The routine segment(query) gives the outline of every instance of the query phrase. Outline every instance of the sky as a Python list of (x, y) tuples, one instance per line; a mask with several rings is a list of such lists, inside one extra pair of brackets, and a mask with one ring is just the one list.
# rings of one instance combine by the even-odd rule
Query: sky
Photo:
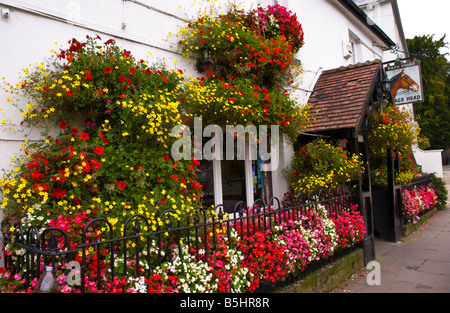
[[(435, 34), (434, 39), (437, 40), (446, 34), (445, 42), (450, 43), (450, 20), (449, 16), (450, 12), (450, 0), (397, 0), (399, 8), (405, 36), (408, 39), (418, 36)], [(450, 48), (448, 48), (443, 51), (450, 53)]]

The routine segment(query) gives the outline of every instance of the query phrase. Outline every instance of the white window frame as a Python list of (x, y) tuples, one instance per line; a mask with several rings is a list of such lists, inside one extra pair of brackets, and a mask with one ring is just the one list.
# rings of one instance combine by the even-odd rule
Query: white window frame
[(349, 31), (349, 41), (351, 45), (352, 49), (352, 64), (357, 64), (358, 62), (362, 62), (362, 54), (361, 39), (355, 34), (350, 30)]
[[(254, 161), (250, 158), (251, 152), (251, 145), (247, 140), (246, 144), (244, 165), (245, 185), (246, 195), (246, 199), (242, 199), (247, 205), (251, 207), (255, 203), (255, 199), (253, 189), (253, 180), (252, 161)], [(221, 162), (226, 162), (226, 160), (213, 159), (212, 162), (213, 171), (214, 193), (214, 202), (216, 207), (224, 204), (223, 198), (222, 177), (222, 171)], [(271, 158), (271, 162), (278, 164), (279, 160), (278, 152), (275, 146), (271, 146), (270, 151)], [(273, 195), (274, 192), (274, 188), (273, 184), (276, 171), (272, 171), (272, 178), (270, 183), (271, 185), (270, 187)], [(263, 165), (266, 171), (271, 170), (267, 165)]]

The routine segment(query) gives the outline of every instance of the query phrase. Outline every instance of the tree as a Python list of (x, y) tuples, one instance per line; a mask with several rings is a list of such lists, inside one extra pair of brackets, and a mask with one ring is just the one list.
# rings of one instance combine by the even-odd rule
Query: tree
[(446, 57), (449, 53), (443, 53), (439, 50), (446, 46), (445, 35), (438, 40), (434, 40), (434, 35), (427, 35), (423, 36), (417, 36), (412, 39), (407, 40), (408, 49), (410, 53), (417, 56), (421, 62), (424, 93), (424, 101), (420, 103), (415, 104), (415, 110), (416, 118), (420, 125), (423, 135), (429, 138), (431, 149), (443, 149), (450, 148), (450, 64)]

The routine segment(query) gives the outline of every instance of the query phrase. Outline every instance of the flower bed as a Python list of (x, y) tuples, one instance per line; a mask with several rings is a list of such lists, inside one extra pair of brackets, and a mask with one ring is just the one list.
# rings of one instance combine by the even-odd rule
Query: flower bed
[[(365, 229), (362, 217), (355, 207), (344, 209), (338, 214), (330, 216), (323, 205), (319, 205), (300, 217), (287, 219), (276, 222), (261, 215), (257, 217), (243, 220), (229, 221), (228, 232), (224, 223), (205, 232), (201, 226), (197, 228), (198, 236), (182, 237), (180, 242), (168, 240), (170, 235), (159, 242), (151, 240), (149, 246), (145, 246), (145, 240), (127, 244), (129, 255), (133, 255), (138, 246), (142, 254), (139, 260), (138, 267), (134, 256), (124, 261), (121, 252), (124, 248), (115, 243), (111, 251), (109, 245), (99, 246), (99, 255), (92, 247), (86, 250), (86, 271), (84, 283), (84, 292), (94, 293), (139, 292), (253, 292), (264, 286), (276, 284), (285, 280), (288, 276), (304, 271), (311, 262), (326, 259), (338, 251), (355, 245), (365, 237)], [(0, 288), (1, 292), (32, 292), (37, 281), (36, 277), (27, 285), (25, 271), (12, 272), (12, 268), (1, 269)], [(80, 292), (80, 287), (71, 284), (74, 278), (69, 271), (71, 267), (64, 262), (57, 260), (55, 274), (59, 283), (58, 292)], [(78, 216), (71, 219), (59, 219), (55, 225), (68, 230), (75, 236), (81, 233), (84, 226), (84, 216)], [(9, 243), (5, 248), (5, 255), (19, 257), (26, 252)], [(98, 229), (93, 228), (89, 235), (89, 242), (95, 242), (99, 237)], [(113, 250), (115, 271), (112, 276), (110, 258)], [(83, 262), (81, 252), (73, 258), (78, 264)], [(157, 263), (158, 255), (164, 257), (161, 263)], [(177, 234), (176, 228), (171, 234)], [(150, 252), (150, 258), (144, 257)], [(58, 242), (61, 247), (64, 242)], [(70, 248), (77, 248), (75, 244)], [(190, 245), (185, 244), (190, 241)]]
[(420, 215), (428, 211), (433, 208), (437, 205), (438, 197), (434, 189), (430, 186), (423, 186), (419, 187), (415, 187), (411, 189), (407, 189), (403, 190), (402, 195), (402, 209), (403, 217), (406, 222), (416, 224), (420, 219)]

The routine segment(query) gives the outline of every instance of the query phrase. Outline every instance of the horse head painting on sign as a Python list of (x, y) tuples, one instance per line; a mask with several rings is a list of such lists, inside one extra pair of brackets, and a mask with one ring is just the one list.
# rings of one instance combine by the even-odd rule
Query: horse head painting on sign
[(391, 88), (391, 93), (393, 100), (396, 97), (398, 90), (403, 89), (411, 90), (411, 91), (415, 92), (419, 91), (419, 86), (411, 77), (404, 73), (403, 69), (400, 73), (394, 76), (390, 79), (392, 83)]

